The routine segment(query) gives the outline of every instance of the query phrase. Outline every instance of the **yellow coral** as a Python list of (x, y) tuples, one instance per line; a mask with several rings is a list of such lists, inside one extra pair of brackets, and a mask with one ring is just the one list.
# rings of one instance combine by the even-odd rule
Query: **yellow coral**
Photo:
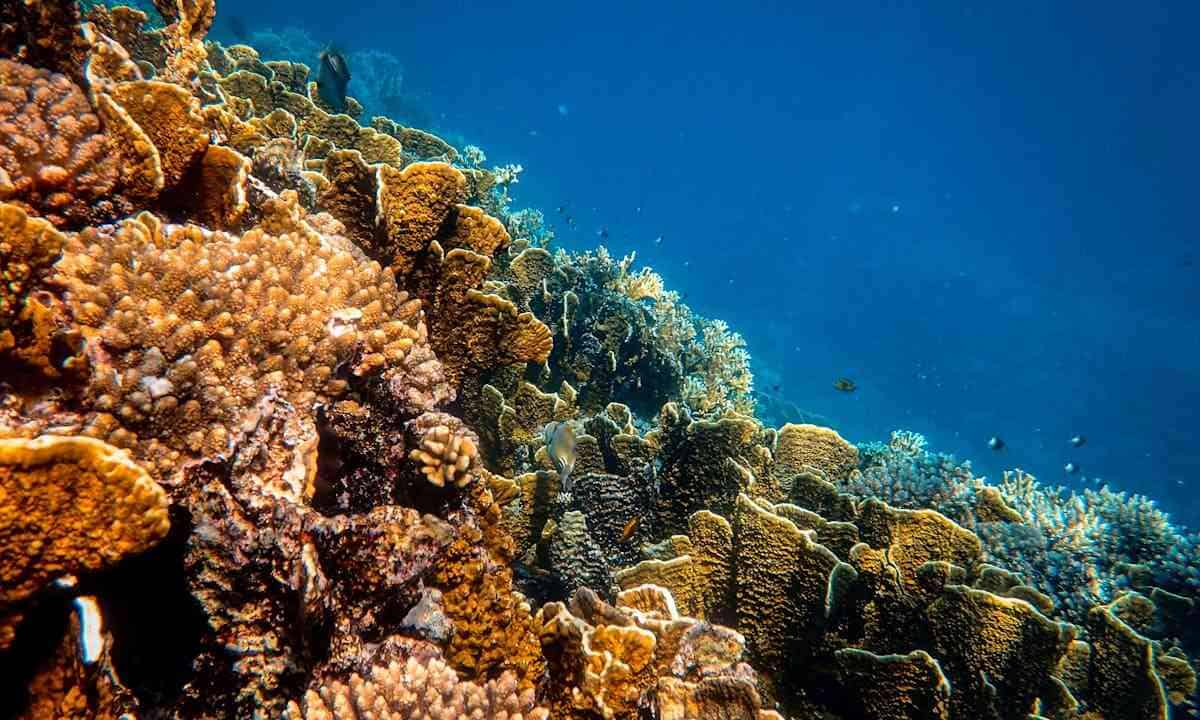
[[(166, 493), (119, 449), (92, 438), (47, 436), (36, 439), (0, 439), (0, 527), (5, 529), (0, 540), (0, 615), (56, 578), (104, 568), (127, 556), (146, 550), (166, 535), (169, 528)], [(0, 649), (7, 647), (12, 638), (10, 626), (7, 633), (0, 631)]]
[(813, 467), (821, 471), (828, 480), (836, 482), (845, 480), (851, 470), (858, 466), (859, 456), (857, 448), (844, 439), (832, 429), (809, 424), (794, 424), (788, 423), (779, 430), (776, 441), (774, 475), (779, 476), (789, 476)]

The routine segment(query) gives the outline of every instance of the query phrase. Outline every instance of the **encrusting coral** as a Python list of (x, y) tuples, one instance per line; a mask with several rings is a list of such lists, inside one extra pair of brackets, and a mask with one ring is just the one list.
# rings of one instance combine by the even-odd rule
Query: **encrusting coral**
[(0, 438), (0, 557), (0, 650), (12, 643), (15, 622), (27, 600), (52, 581), (110, 567), (124, 557), (146, 550), (164, 537), (169, 529), (166, 493), (119, 449), (92, 438), (46, 436), (34, 440)]
[(743, 340), (723, 322), (697, 317), (655, 272), (600, 250), (574, 254), (552, 248), (553, 234), (538, 211), (509, 209), (521, 166), (486, 167), (483, 152), (366, 112), (353, 97), (339, 114), (319, 98), (308, 65), (204, 40), (216, 12), (212, 1), (158, 0), (165, 26), (153, 28), (142, 10), (94, 5), (83, 23), (74, 2), (0, 3), (0, 624), (6, 666), (27, 669), (0, 682), (25, 718), (396, 717), (686, 719), (857, 718), (1157, 720), (1195, 696), (1200, 538), (1182, 533), (1147, 499), (1104, 490), (1069, 494), (1016, 470), (991, 483), (907, 431), (859, 447), (819, 424), (765, 425), (754, 417), (753, 381)]

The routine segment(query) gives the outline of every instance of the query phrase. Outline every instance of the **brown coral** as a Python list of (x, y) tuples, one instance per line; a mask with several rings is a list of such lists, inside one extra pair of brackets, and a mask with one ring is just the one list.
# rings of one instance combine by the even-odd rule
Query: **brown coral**
[(407, 300), (377, 263), (363, 263), (305, 227), (277, 236), (254, 229), (240, 237), (189, 226), (165, 226), (149, 215), (105, 231), (90, 229), (73, 239), (57, 266), (55, 282), (63, 287), (74, 319), (83, 327), (97, 364), (86, 391), (95, 409), (91, 430), (125, 446), (139, 445), (139, 454), (152, 460), (157, 474), (173, 471), (180, 455), (202, 456), (223, 453), (249, 404), (275, 390), (291, 403), (309, 407), (318, 398), (339, 396), (348, 385), (336, 372), (344, 364), (350, 372), (364, 376), (402, 359), (423, 338), (418, 307)]
[[(33, 440), (16, 439), (0, 440), (0, 527), (5, 529), (0, 549), (0, 612), (8, 613), (53, 579), (111, 566), (123, 557), (146, 550), (164, 536), (169, 528), (166, 493), (119, 449), (91, 438), (47, 436)], [(0, 649), (12, 641), (12, 626), (0, 628)]]
[(66, 77), (0, 58), (0, 199), (18, 203), (31, 213), (42, 214), (55, 225), (77, 225), (94, 219), (110, 217), (118, 210), (111, 199), (120, 179), (120, 157), (82, 91)]
[(778, 716), (761, 708), (754, 672), (741, 662), (745, 641), (737, 632), (680, 615), (671, 594), (660, 586), (644, 585), (620, 593), (615, 606), (608, 605), (586, 588), (576, 592), (569, 605), (550, 602), (537, 614), (539, 632), (554, 671), (550, 696), (560, 717), (627, 719), (638, 717), (638, 707), (657, 707), (660, 718), (719, 717), (767, 720)]

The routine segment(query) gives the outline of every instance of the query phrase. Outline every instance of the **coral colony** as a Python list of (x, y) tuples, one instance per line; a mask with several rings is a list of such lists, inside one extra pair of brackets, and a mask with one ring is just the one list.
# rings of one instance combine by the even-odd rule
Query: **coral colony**
[(687, 718), (1151, 720), (1191, 712), (1200, 639), (1200, 545), (1140, 495), (1048, 488), (1018, 469), (990, 482), (908, 432), (857, 447), (818, 425), (766, 427), (755, 418), (749, 358), (741, 338), (722, 322), (697, 318), (655, 273), (600, 249), (575, 255), (556, 248), (539, 212), (508, 207), (520, 166), (486, 169), (484, 154), (382, 117), (364, 118), (352, 91), (341, 114), (325, 105), (309, 67), (204, 40), (216, 12), (211, 0), (157, 0), (166, 25), (151, 30), (141, 10), (49, 0), (0, 8), (0, 653), (7, 666), (0, 703), (19, 718)]

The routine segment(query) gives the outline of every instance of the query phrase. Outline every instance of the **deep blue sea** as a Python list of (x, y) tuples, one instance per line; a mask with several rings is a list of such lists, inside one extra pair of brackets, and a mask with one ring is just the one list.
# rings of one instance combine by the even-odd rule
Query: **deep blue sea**
[[(213, 38), (230, 43), (270, 27), (293, 58), (314, 64), (317, 46), (331, 42), (360, 58), (349, 91), (375, 110), (485, 150), (490, 164), (520, 163), (524, 168), (514, 205), (541, 208), (556, 225), (558, 244), (573, 250), (605, 243), (617, 254), (635, 251), (701, 314), (726, 320), (745, 337), (756, 365), (758, 390), (838, 429), (852, 441), (883, 440), (896, 427), (924, 432), (933, 448), (970, 460), (981, 474), (1018, 466), (1048, 481), (1077, 486), (1100, 478), (1112, 487), (1151, 495), (1179, 521), (1200, 526), (1200, 230), (1197, 170), (1200, 166), (1200, 3), (1061, 2), (717, 3), (696, 2), (510, 3), (222, 0)], [(854, 394), (833, 389), (840, 375), (858, 383)], [(1006, 441), (1001, 453), (988, 448), (992, 435)]]

